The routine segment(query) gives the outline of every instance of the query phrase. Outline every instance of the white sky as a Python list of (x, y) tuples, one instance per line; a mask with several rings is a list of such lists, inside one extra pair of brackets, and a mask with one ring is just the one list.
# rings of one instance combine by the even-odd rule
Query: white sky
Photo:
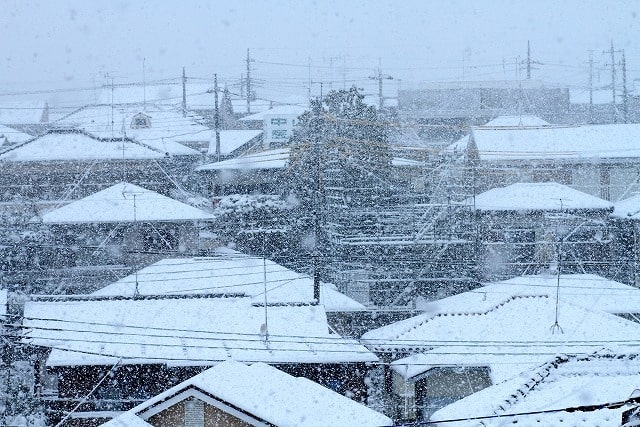
[(79, 88), (105, 83), (105, 72), (115, 77), (116, 83), (142, 81), (142, 62), (145, 57), (146, 80), (178, 78), (184, 65), (188, 76), (208, 78), (217, 72), (221, 81), (232, 84), (245, 72), (246, 49), (251, 48), (253, 76), (262, 80), (258, 90), (271, 90), (281, 94), (306, 93), (309, 75), (308, 64), (310, 59), (312, 81), (336, 81), (335, 85), (364, 84), (381, 62), (383, 71), (401, 81), (402, 87), (411, 87), (427, 81), (459, 80), (497, 80), (517, 78), (516, 61), (525, 59), (527, 40), (531, 41), (533, 59), (545, 63), (533, 71), (533, 78), (585, 87), (588, 80), (588, 50), (592, 48), (596, 67), (596, 84), (610, 84), (609, 56), (603, 54), (613, 39), (616, 49), (625, 48), (629, 81), (640, 77), (640, 1), (602, 1), (412, 0), (398, 1), (364, 0), (213, 1), (209, 0), (171, 1), (2, 0), (0, 7), (0, 34), (1, 44), (0, 93), (32, 89)]

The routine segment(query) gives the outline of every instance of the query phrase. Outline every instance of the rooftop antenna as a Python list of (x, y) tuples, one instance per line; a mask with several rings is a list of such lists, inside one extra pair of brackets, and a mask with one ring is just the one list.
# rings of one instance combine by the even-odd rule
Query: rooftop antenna
[[(562, 267), (562, 238), (558, 238), (559, 235), (558, 233), (557, 222), (556, 224), (556, 236), (558, 239), (557, 248), (558, 259), (557, 266), (557, 282), (556, 289), (555, 312), (555, 321), (550, 329), (553, 335), (557, 331), (563, 334), (563, 330), (559, 323), (558, 317), (559, 305), (560, 276)], [(560, 210), (563, 211), (563, 202), (560, 198)]]
[(123, 114), (122, 123), (122, 129), (121, 127), (122, 138), (121, 143), (122, 141), (122, 181), (126, 183), (126, 176), (125, 155), (125, 140), (126, 136), (125, 125), (125, 119)]
[(143, 58), (142, 70), (143, 72), (143, 110), (146, 111), (146, 81), (145, 64), (146, 58)]
[(215, 139), (216, 144), (215, 147), (215, 152), (217, 156), (217, 160), (219, 163), (221, 154), (220, 135), (220, 117), (219, 113), (218, 92), (218, 85), (217, 74), (214, 74), (214, 98), (215, 106), (214, 117)]
[(263, 334), (265, 342), (269, 341), (268, 340), (268, 319), (267, 282), (266, 259), (266, 255), (265, 232), (263, 231), (262, 251), (263, 255), (263, 274), (264, 296), (264, 309), (265, 321), (261, 328), (261, 334)]

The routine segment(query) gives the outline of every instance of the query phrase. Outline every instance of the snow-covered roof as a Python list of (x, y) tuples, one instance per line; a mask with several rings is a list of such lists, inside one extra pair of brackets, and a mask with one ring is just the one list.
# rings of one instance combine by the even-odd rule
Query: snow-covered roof
[(196, 168), (196, 171), (217, 170), (244, 170), (248, 171), (252, 170), (269, 169), (283, 169), (287, 166), (289, 159), (290, 148), (282, 148), (262, 151), (217, 162), (203, 165)]
[(419, 161), (410, 159), (395, 157), (392, 160), (392, 166), (397, 167), (424, 167), (426, 163)]
[(129, 140), (121, 141), (106, 141), (83, 133), (73, 132), (51, 132), (38, 137), (30, 141), (9, 149), (0, 155), (0, 161), (11, 162), (22, 162), (92, 160), (152, 159), (160, 159), (165, 157), (164, 152), (159, 152)]
[(539, 366), (549, 359), (549, 351), (544, 348), (534, 348), (525, 352), (516, 347), (506, 346), (484, 346), (480, 349), (472, 345), (464, 346), (453, 347), (445, 346), (439, 347), (396, 360), (391, 363), (391, 368), (397, 373), (407, 380), (418, 379), (424, 373), (439, 367), (476, 367), (481, 366), (490, 368), (491, 383), (495, 384), (512, 378), (526, 371)]
[(529, 127), (550, 126), (550, 124), (544, 120), (536, 116), (528, 115), (506, 115), (497, 117), (484, 124), (483, 127)]
[(629, 198), (616, 202), (614, 205), (614, 210), (612, 214), (613, 217), (628, 219), (640, 219), (640, 195), (635, 195)]
[(248, 298), (163, 298), (159, 299), (129, 299), (26, 302), (23, 325), (29, 330), (25, 334), (25, 340), (33, 345), (53, 348), (46, 364), (50, 366), (65, 366), (113, 364), (120, 359), (122, 364), (165, 364), (173, 366), (204, 366), (231, 359), (246, 362), (287, 363), (340, 363), (377, 361), (376, 356), (357, 342), (330, 332), (324, 307), (311, 305), (295, 306), (255, 306)]
[(423, 150), (428, 148), (428, 146), (417, 134), (413, 128), (403, 127), (391, 127), (388, 132), (388, 139), (391, 149), (402, 149)]
[[(594, 105), (602, 105), (611, 104), (613, 99), (612, 89), (594, 89), (591, 94), (588, 89), (580, 88), (581, 89), (570, 88), (569, 92), (571, 104), (590, 104), (590, 96), (592, 97), (592, 101)], [(616, 104), (622, 104), (622, 97), (620, 93), (616, 97)]]
[[(220, 139), (220, 151), (222, 155), (227, 155), (246, 144), (263, 133), (261, 130), (224, 130), (219, 131)], [(211, 139), (208, 150), (208, 154), (212, 155), (216, 154), (216, 137), (215, 132), (212, 132)]]
[(246, 116), (240, 119), (242, 121), (263, 121), (265, 117), (272, 116), (299, 116), (309, 109), (309, 106), (293, 105), (282, 105), (261, 111), (257, 113)]
[[(581, 411), (570, 411), (571, 408), (627, 401), (633, 395), (640, 382), (640, 360), (635, 356), (606, 355), (584, 357), (553, 361), (520, 376), (472, 394), (435, 412), (429, 420), (436, 422), (441, 420), (441, 426), (477, 426), (482, 420), (482, 425), (491, 426), (515, 425), (522, 426), (588, 426), (597, 427), (620, 426), (623, 407), (612, 409), (604, 408)], [(443, 422), (446, 420), (461, 420), (456, 422)], [(472, 418), (491, 417), (480, 420)], [(524, 414), (510, 417), (509, 414)]]
[(464, 201), (466, 205), (475, 206), (476, 210), (489, 211), (518, 211), (551, 210), (555, 211), (564, 210), (592, 210), (596, 209), (605, 210), (610, 210), (614, 207), (612, 203), (564, 185), (552, 182), (544, 183), (516, 183), (505, 187), (495, 188), (477, 195)]
[(154, 427), (145, 421), (141, 418), (137, 416), (132, 411), (128, 411), (121, 414), (109, 421), (100, 425), (102, 427)]
[(130, 416), (136, 414), (144, 417), (150, 408), (190, 389), (202, 392), (272, 425), (279, 426), (323, 427), (328, 426), (390, 426), (394, 424), (391, 419), (353, 400), (305, 378), (293, 376), (263, 363), (256, 363), (250, 366), (232, 361), (225, 361), (171, 388), (121, 415)]
[[(196, 171), (217, 170), (234, 170), (245, 171), (269, 169), (285, 169), (289, 163), (290, 153), (290, 147), (285, 147), (276, 149), (266, 150), (229, 159), (218, 162), (202, 165), (196, 168)], [(421, 162), (409, 159), (395, 158), (391, 160), (393, 166), (402, 166), (419, 167), (425, 165)]]
[[(157, 262), (129, 276), (123, 278), (93, 293), (97, 296), (120, 296), (153, 295), (225, 294), (237, 294), (246, 296), (256, 303), (282, 304), (287, 303), (313, 303), (313, 279), (307, 275), (298, 273), (267, 259), (247, 255), (224, 248), (216, 256), (189, 258), (168, 258)], [(332, 284), (322, 283), (320, 291), (320, 302), (328, 312), (364, 310), (364, 306), (341, 293)]]
[[(120, 138), (123, 134), (127, 137), (161, 152), (176, 156), (185, 155), (199, 155), (199, 152), (182, 144), (186, 142), (205, 142), (211, 139), (211, 130), (205, 126), (197, 123), (195, 117), (191, 116), (184, 117), (180, 111), (168, 107), (133, 105), (120, 105), (112, 108), (110, 104), (84, 107), (57, 121), (58, 126), (69, 127), (82, 130), (90, 134), (103, 138)], [(150, 127), (131, 128), (133, 117), (141, 113), (149, 117)]]
[(36, 101), (8, 102), (3, 100), (0, 106), (0, 124), (9, 125), (37, 124), (42, 123), (43, 113), (47, 107), (47, 103), (44, 101)]
[(544, 160), (551, 161), (558, 160), (573, 161), (589, 159), (620, 159), (640, 157), (640, 146), (636, 143), (640, 137), (640, 124), (608, 124), (610, 125), (559, 126), (532, 128), (488, 128), (478, 127), (473, 129), (471, 134), (465, 136), (447, 148), (449, 152), (457, 152), (468, 149), (470, 135), (472, 135), (481, 160), (493, 161), (528, 160)]
[[(519, 295), (532, 295), (537, 294), (552, 297), (558, 294), (561, 300), (584, 308), (602, 311), (614, 314), (633, 313), (640, 313), (640, 289), (593, 274), (562, 274), (558, 281), (558, 276), (553, 274), (531, 275), (521, 276), (502, 281), (490, 283), (460, 295), (465, 295), (470, 298), (466, 304), (475, 304), (477, 300), (497, 302), (506, 296)], [(456, 301), (450, 301), (446, 304), (456, 304)]]
[(6, 316), (8, 307), (8, 291), (5, 289), (0, 289), (0, 316)]
[(26, 142), (27, 141), (34, 138), (34, 137), (28, 134), (21, 132), (9, 127), (0, 124), (0, 145)]
[(532, 346), (546, 349), (549, 356), (560, 353), (582, 352), (609, 346), (622, 345), (640, 332), (640, 324), (606, 313), (579, 307), (563, 299), (559, 301), (557, 321), (563, 332), (557, 332), (555, 326), (556, 296), (542, 295), (537, 291), (529, 295), (504, 295), (484, 298), (483, 293), (466, 293), (431, 303), (423, 314), (370, 331), (363, 335), (362, 339), (371, 349), (402, 349), (415, 352), (442, 346), (476, 345), (478, 350), (477, 361), (482, 366), (485, 346), (509, 346), (518, 348), (527, 353)]
[(42, 215), (41, 222), (48, 224), (109, 223), (163, 221), (189, 221), (213, 219), (213, 215), (186, 204), (130, 183), (122, 182), (120, 183)]

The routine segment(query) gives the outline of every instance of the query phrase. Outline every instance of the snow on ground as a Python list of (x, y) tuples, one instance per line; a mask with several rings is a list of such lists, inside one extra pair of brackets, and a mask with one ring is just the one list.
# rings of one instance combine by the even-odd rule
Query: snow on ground
[[(166, 391), (123, 414), (124, 418), (137, 414), (144, 414), (145, 410), (181, 392), (192, 388), (203, 392), (217, 400), (222, 401), (275, 426), (323, 427), (328, 426), (390, 426), (394, 424), (391, 419), (331, 390), (305, 378), (295, 377), (263, 363), (257, 363), (250, 366), (232, 361), (227, 361), (217, 365)], [(116, 426), (120, 424), (106, 424)]]

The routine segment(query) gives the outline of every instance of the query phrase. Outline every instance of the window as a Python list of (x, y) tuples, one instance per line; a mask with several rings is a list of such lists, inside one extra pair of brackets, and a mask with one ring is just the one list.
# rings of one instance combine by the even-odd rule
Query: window
[(273, 130), (272, 133), (272, 138), (275, 139), (286, 139), (287, 137), (287, 131), (285, 130)]

